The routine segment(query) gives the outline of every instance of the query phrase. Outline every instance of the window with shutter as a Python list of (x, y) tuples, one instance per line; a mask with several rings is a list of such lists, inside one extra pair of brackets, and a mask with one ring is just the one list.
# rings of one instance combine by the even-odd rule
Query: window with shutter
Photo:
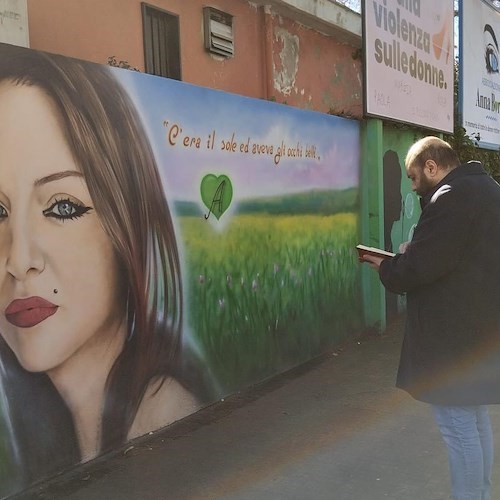
[(218, 10), (211, 7), (204, 7), (203, 11), (204, 17), (204, 31), (205, 47), (208, 51), (228, 58), (234, 56), (233, 16), (224, 12)]
[(178, 16), (144, 3), (142, 3), (143, 28), (145, 61), (145, 71), (150, 74), (181, 80), (180, 55), (180, 44), (179, 21)]

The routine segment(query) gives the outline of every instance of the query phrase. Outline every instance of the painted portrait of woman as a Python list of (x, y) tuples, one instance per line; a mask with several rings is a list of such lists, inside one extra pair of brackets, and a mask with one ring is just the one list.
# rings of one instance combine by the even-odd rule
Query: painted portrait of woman
[(208, 391), (207, 379), (184, 355), (181, 338), (183, 315), (181, 268), (174, 227), (153, 153), (136, 110), (108, 67), (0, 44), (0, 387), (0, 401), (21, 486), (76, 463), (85, 461), (141, 435), (164, 426), (197, 410)]

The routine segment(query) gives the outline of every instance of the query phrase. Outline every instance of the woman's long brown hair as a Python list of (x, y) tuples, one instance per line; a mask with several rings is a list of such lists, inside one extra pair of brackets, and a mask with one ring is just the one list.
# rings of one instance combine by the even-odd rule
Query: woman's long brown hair
[(103, 415), (101, 450), (107, 450), (125, 441), (145, 391), (152, 380), (174, 374), (179, 355), (182, 318), (182, 290), (179, 258), (173, 224), (152, 150), (139, 117), (129, 97), (112, 75), (110, 68), (63, 57), (0, 44), (0, 81), (8, 80), (20, 85), (32, 85), (41, 88), (53, 101), (61, 118), (65, 135), (76, 161), (84, 176), (97, 213), (104, 228), (113, 243), (117, 258), (123, 271), (123, 310), (127, 317), (128, 338), (108, 377)]

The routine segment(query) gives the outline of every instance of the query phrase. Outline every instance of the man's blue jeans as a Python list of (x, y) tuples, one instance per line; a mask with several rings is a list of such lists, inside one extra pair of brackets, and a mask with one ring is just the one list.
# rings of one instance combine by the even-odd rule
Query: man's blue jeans
[(448, 454), (453, 500), (491, 500), (491, 478), (493, 462), (493, 441), (491, 425), (487, 406), (446, 406), (432, 405), (433, 411), (440, 430), (448, 449)]

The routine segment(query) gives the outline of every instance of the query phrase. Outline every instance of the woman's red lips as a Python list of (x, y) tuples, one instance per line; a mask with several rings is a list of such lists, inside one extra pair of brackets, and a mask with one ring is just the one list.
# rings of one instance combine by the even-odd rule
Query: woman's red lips
[(23, 328), (28, 328), (36, 325), (56, 313), (58, 306), (40, 297), (35, 296), (24, 299), (16, 299), (11, 302), (6, 309), (5, 312), (6, 319), (15, 326)]

